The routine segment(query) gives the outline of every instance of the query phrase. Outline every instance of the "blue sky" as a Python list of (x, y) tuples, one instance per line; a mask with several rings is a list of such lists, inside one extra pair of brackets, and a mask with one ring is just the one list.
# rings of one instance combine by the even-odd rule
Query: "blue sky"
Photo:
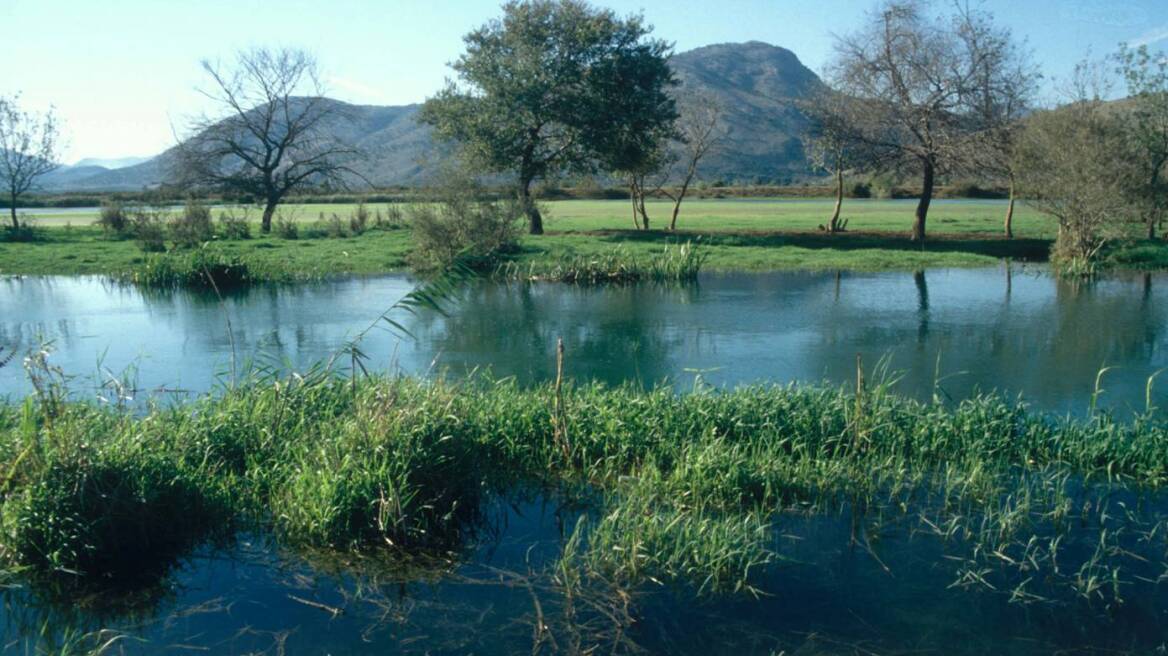
[[(199, 0), (0, 0), (0, 94), (22, 93), (25, 107), (38, 110), (53, 104), (64, 121), (68, 144), (64, 159), (154, 154), (174, 143), (173, 130), (202, 108), (203, 99), (193, 90), (203, 81), (198, 63), (201, 58), (227, 57), (238, 48), (262, 45), (306, 47), (317, 54), (333, 96), (355, 102), (386, 104), (418, 103), (440, 86), (448, 71), (445, 65), (462, 51), (461, 35), (499, 13), (496, 0)], [(875, 0), (607, 0), (595, 3), (624, 13), (643, 12), (659, 36), (675, 42), (679, 51), (717, 42), (761, 40), (791, 49), (811, 68), (820, 73), (831, 55), (832, 35), (854, 29)], [(1168, 13), (1162, 0), (985, 0), (981, 5), (1028, 43), (1047, 78), (1063, 78), (1088, 51), (1099, 57), (1113, 51), (1119, 42), (1145, 42), (1162, 51), (1168, 44)]]

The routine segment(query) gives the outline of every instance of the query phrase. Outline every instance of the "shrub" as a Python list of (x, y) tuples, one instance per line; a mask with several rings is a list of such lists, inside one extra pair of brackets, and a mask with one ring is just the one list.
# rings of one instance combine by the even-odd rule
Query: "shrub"
[(275, 233), (279, 238), (291, 240), (295, 240), (299, 238), (299, 231), (298, 226), (295, 221), (286, 217), (281, 214), (277, 214), (275, 221)]
[(369, 223), (370, 215), (366, 204), (362, 201), (357, 206), (350, 218), (349, 225), (350, 234), (359, 235), (365, 232)]
[(501, 256), (517, 249), (524, 213), (516, 200), (492, 201), (475, 199), (472, 187), (454, 187), (440, 193), (434, 202), (412, 206), (408, 212), (415, 247), (411, 257), (417, 269), (439, 269), (447, 267), (461, 256), (470, 267), (485, 269), (495, 265)]
[(207, 206), (196, 200), (190, 198), (185, 205), (181, 213), (172, 217), (168, 224), (171, 238), (177, 247), (194, 247), (213, 238), (214, 234), (210, 210)]
[(122, 236), (126, 234), (130, 225), (130, 219), (128, 214), (123, 205), (119, 201), (106, 199), (102, 203), (99, 218), (97, 222), (105, 232), (118, 236)]
[(246, 211), (242, 215), (238, 215), (233, 211), (222, 211), (219, 216), (219, 221), (220, 233), (225, 239), (236, 240), (243, 240), (251, 238), (250, 225)]
[(382, 214), (381, 209), (377, 210), (374, 217), (374, 227), (383, 230), (396, 230), (405, 227), (405, 217), (400, 205), (391, 203), (387, 205), (385, 214)]
[(167, 230), (163, 217), (165, 213), (165, 209), (157, 208), (140, 207), (133, 211), (130, 223), (129, 232), (143, 250), (147, 252), (161, 252), (166, 250), (165, 241)]

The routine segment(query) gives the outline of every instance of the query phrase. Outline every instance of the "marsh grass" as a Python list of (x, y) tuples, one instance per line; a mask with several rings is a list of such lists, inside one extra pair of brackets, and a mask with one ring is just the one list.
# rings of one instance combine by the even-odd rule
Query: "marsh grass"
[(1122, 422), (1102, 412), (1081, 420), (1034, 415), (1023, 405), (987, 395), (951, 405), (910, 401), (891, 393), (886, 382), (869, 383), (860, 399), (845, 389), (801, 386), (761, 386), (678, 394), (673, 390), (571, 384), (524, 388), (509, 380), (428, 381), (362, 375), (346, 379), (327, 366), (294, 375), (258, 377), (194, 402), (140, 414), (68, 401), (50, 420), (34, 402), (0, 409), (0, 473), (4, 473), (2, 557), (8, 566), (106, 577), (124, 553), (164, 560), (205, 539), (212, 524), (270, 533), (284, 544), (311, 549), (412, 554), (456, 551), (484, 529), (483, 501), (537, 489), (576, 500), (587, 509), (553, 574), (565, 585), (680, 586), (696, 594), (767, 593), (763, 576), (784, 554), (771, 537), (791, 514), (853, 516), (855, 544), (869, 551), (882, 529), (927, 536), (943, 545), (945, 558), (935, 565), (953, 568), (954, 585), (1012, 595), (1025, 602), (1074, 596), (1092, 604), (1114, 605), (1156, 581), (1168, 581), (1168, 513), (1162, 489), (1168, 481), (1168, 434), (1162, 420), (1152, 414)]
[(228, 254), (220, 251), (209, 243), (195, 249), (148, 254), (137, 264), (112, 276), (116, 281), (148, 288), (169, 289), (178, 288), (216, 290), (220, 291), (242, 287), (254, 283), (276, 283), (309, 281), (321, 277), (311, 271), (297, 271), (237, 254)]
[(496, 268), (496, 276), (506, 280), (519, 281), (550, 281), (586, 285), (643, 282), (694, 282), (709, 256), (691, 241), (678, 245), (666, 245), (659, 253), (635, 254), (620, 245), (603, 254), (587, 255), (563, 255), (557, 259), (532, 261), (525, 263), (507, 262)]

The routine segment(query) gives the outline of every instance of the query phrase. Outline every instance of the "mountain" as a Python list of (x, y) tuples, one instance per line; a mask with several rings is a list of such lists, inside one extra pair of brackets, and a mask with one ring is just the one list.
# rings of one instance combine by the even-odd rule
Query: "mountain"
[(749, 183), (774, 181), (785, 182), (807, 171), (800, 138), (808, 123), (797, 107), (798, 102), (823, 87), (822, 81), (789, 50), (760, 42), (754, 42), (711, 45), (676, 55), (671, 62), (681, 83), (678, 93), (679, 104), (712, 100), (721, 110), (726, 133), (718, 145), (701, 164), (700, 175), (705, 180), (723, 180)]
[[(714, 101), (721, 107), (727, 136), (701, 165), (700, 178), (733, 182), (788, 181), (806, 171), (799, 136), (807, 123), (796, 103), (821, 87), (823, 83), (789, 50), (759, 42), (714, 44), (675, 55), (671, 62), (681, 83), (676, 91), (680, 104)], [(333, 120), (327, 129), (368, 154), (352, 166), (377, 186), (412, 185), (424, 182), (433, 162), (442, 158), (445, 149), (431, 139), (431, 129), (415, 121), (421, 105), (391, 106), (355, 105), (334, 101), (346, 120)], [(74, 191), (137, 190), (162, 183), (174, 152), (167, 151), (149, 160), (121, 168), (64, 170), (44, 181), (47, 189)]]
[(122, 158), (85, 158), (75, 163), (71, 168), (92, 167), (98, 167), (111, 170), (120, 169), (142, 163), (152, 158), (148, 157), (124, 157)]

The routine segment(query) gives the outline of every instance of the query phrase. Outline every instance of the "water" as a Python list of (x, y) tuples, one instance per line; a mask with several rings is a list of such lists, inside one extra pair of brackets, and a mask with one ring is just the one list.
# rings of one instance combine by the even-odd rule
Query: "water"
[[(444, 371), (457, 376), (475, 368), (533, 383), (554, 375), (554, 343), (559, 336), (565, 340), (568, 373), (577, 378), (691, 386), (697, 376), (714, 385), (793, 381), (844, 383), (854, 381), (856, 353), (870, 370), (885, 356), (891, 371), (904, 374), (896, 389), (919, 398), (963, 398), (979, 390), (1019, 394), (1041, 411), (1082, 414), (1089, 406), (1100, 368), (1111, 367), (1101, 378), (1099, 403), (1125, 412), (1145, 408), (1147, 379), (1168, 364), (1168, 277), (1158, 274), (1116, 277), (1089, 284), (1062, 282), (1038, 268), (938, 269), (919, 273), (792, 273), (704, 275), (697, 286), (580, 288), (562, 285), (478, 285), (467, 291), (446, 317), (434, 312), (395, 315), (415, 337), (410, 339), (374, 330), (362, 344), (372, 367), (418, 373)], [(141, 394), (167, 390), (206, 391), (230, 376), (233, 347), (238, 372), (250, 358), (302, 368), (329, 357), (411, 288), (408, 276), (349, 279), (312, 285), (259, 287), (219, 301), (212, 295), (144, 292), (91, 278), (11, 278), (0, 280), (0, 347), (26, 349), (45, 339), (53, 345), (51, 361), (73, 376), (76, 393), (90, 395), (108, 377), (132, 378)], [(0, 395), (23, 396), (30, 389), (18, 361), (0, 369)], [(1152, 386), (1152, 403), (1163, 407), (1168, 401), (1167, 380)]]
[[(961, 545), (886, 525), (853, 542), (854, 526), (848, 513), (781, 517), (774, 545), (784, 558), (759, 581), (765, 595), (702, 599), (653, 585), (619, 594), (600, 584), (574, 589), (571, 595), (548, 573), (578, 513), (547, 500), (494, 504), (495, 524), (481, 543), (442, 562), (406, 565), (365, 557), (290, 552), (255, 536), (243, 535), (234, 545), (198, 550), (161, 584), (123, 597), (100, 593), (88, 599), (52, 600), (34, 586), (17, 585), (0, 593), (0, 654), (56, 653), (67, 638), (88, 635), (99, 645), (113, 639), (114, 653), (140, 654), (206, 652), (218, 654), (379, 653), (408, 654), (614, 653), (739, 654), (1042, 654), (1153, 653), (1168, 642), (1168, 590), (1163, 586), (1129, 586), (1123, 604), (1090, 603), (1063, 590), (1057, 599), (1019, 604), (1007, 590), (953, 586), (960, 568)], [(1064, 543), (1061, 560), (1071, 569), (1093, 546), (1071, 535)]]
[[(141, 590), (62, 598), (26, 579), (0, 577), (0, 654), (56, 653), (72, 642), (109, 647), (105, 653), (433, 653), (558, 653), (597, 647), (596, 653), (887, 654), (1154, 653), (1168, 644), (1168, 587), (1165, 498), (1141, 499), (1106, 489), (1073, 505), (1086, 508), (1105, 500), (1140, 517), (1113, 513), (1109, 527), (1075, 522), (1059, 549), (1059, 574), (1019, 572), (986, 557), (976, 566), (994, 586), (955, 586), (969, 566), (971, 545), (931, 534), (914, 509), (852, 517), (847, 507), (821, 514), (778, 513), (773, 547), (782, 558), (756, 582), (766, 595), (702, 601), (682, 591), (650, 585), (624, 596), (596, 583), (568, 594), (549, 572), (580, 512), (553, 499), (492, 500), (480, 539), (436, 561), (405, 563), (369, 556), (294, 552), (261, 535), (241, 535), (228, 545), (206, 545), (183, 558), (165, 578)], [(1166, 277), (1139, 275), (1073, 286), (1036, 269), (1004, 268), (873, 274), (796, 273), (703, 276), (698, 286), (583, 289), (560, 285), (478, 285), (467, 290), (446, 316), (432, 312), (394, 315), (415, 335), (411, 340), (374, 330), (362, 346), (378, 368), (459, 375), (476, 368), (534, 383), (554, 374), (554, 340), (564, 337), (570, 375), (616, 382), (692, 384), (695, 376), (719, 386), (765, 381), (851, 381), (858, 352), (869, 367), (886, 355), (890, 370), (904, 372), (897, 388), (918, 397), (961, 396), (992, 387), (1019, 394), (1044, 411), (1083, 413), (1090, 400), (1100, 366), (1116, 367), (1103, 376), (1101, 401), (1123, 410), (1144, 408), (1146, 379), (1165, 364)], [(0, 280), (0, 347), (23, 350), (43, 339), (53, 342), (52, 362), (78, 377), (72, 381), (77, 395), (92, 395), (106, 375), (135, 378), (142, 395), (208, 390), (230, 373), (233, 347), (239, 369), (250, 356), (303, 368), (332, 354), (411, 288), (408, 277), (389, 276), (301, 286), (256, 288), (225, 299), (186, 293), (145, 293), (92, 278), (13, 278)], [(1124, 602), (1081, 598), (1068, 584), (1098, 548), (1102, 529), (1122, 535), (1111, 547), (1125, 569)], [(20, 397), (29, 387), (16, 362), (0, 369), (0, 393)], [(1043, 600), (1011, 598), (1018, 584)], [(1152, 403), (1165, 405), (1165, 393), (1153, 388)]]

